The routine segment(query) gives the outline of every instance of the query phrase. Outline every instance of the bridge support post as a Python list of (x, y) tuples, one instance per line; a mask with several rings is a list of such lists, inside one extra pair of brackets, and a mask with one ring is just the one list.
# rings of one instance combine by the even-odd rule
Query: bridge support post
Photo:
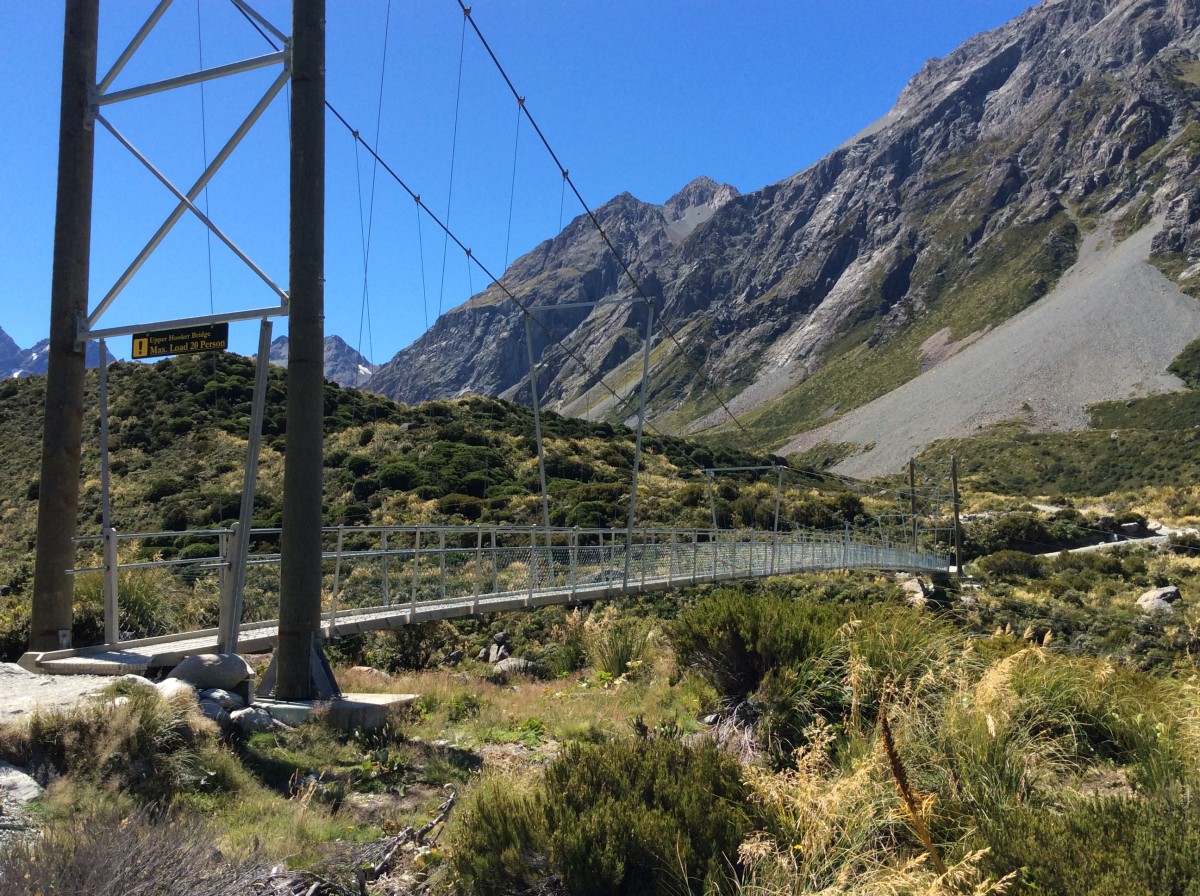
[(77, 343), (79, 321), (87, 316), (94, 150), (94, 127), (90, 97), (96, 83), (99, 0), (68, 0), (65, 11), (56, 212), (51, 297), (50, 338), (38, 501), (38, 514), (29, 651), (40, 652), (70, 647), (73, 609), (73, 579), (67, 571), (74, 566), (76, 529), (78, 513), (86, 347)]
[(284, 490), (277, 695), (282, 700), (315, 699), (324, 670), (315, 658), (320, 654), (320, 626), (322, 582), (322, 483), (324, 400), (324, 310), (325, 76), (325, 0), (293, 0), (292, 86), (290, 188), (289, 339), (286, 452)]

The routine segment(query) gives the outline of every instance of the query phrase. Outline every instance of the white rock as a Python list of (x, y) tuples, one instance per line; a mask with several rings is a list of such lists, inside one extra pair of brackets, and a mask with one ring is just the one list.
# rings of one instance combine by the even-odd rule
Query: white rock
[(4, 801), (23, 805), (41, 796), (43, 789), (32, 777), (22, 770), (6, 762), (0, 761), (0, 790), (3, 794)]
[(1142, 594), (1136, 601), (1136, 607), (1147, 613), (1154, 613), (1158, 612), (1170, 614), (1174, 613), (1173, 603), (1180, 599), (1179, 589), (1174, 584), (1160, 588), (1152, 589)]
[(231, 722), (246, 734), (272, 730), (282, 724), (273, 719), (267, 711), (258, 707), (250, 707), (237, 710), (230, 714)]
[(211, 700), (217, 703), (224, 709), (229, 712), (244, 708), (245, 704), (244, 700), (239, 696), (226, 690), (219, 688), (210, 688), (200, 692), (199, 696), (201, 700)]
[(148, 691), (152, 690), (156, 690), (156, 684), (141, 675), (131, 673), (121, 676), (116, 679), (116, 683), (124, 684), (134, 689), (139, 689)]
[(187, 657), (171, 671), (168, 677), (182, 679), (194, 685), (197, 689), (220, 688), (231, 691), (253, 675), (253, 671), (247, 662), (237, 654), (199, 654)]

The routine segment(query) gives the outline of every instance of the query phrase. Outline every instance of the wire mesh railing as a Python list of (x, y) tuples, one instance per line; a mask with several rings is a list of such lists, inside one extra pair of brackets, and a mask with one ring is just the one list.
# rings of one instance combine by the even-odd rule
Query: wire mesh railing
[[(323, 615), (330, 634), (348, 619), (371, 615), (378, 624), (414, 622), (424, 609), (436, 608), (441, 616), (458, 616), (517, 606), (572, 602), (689, 585), (824, 570), (864, 568), (945, 571), (950, 557), (892, 543), (877, 532), (844, 530), (840, 532), (800, 530), (784, 532), (690, 528), (589, 529), (498, 526), (429, 526), (332, 527), (323, 530)], [(107, 645), (149, 633), (128, 625), (131, 601), (141, 589), (168, 591), (192, 610), (175, 618), (193, 628), (216, 626), (222, 591), (230, 585), (235, 530), (213, 529), (184, 532), (116, 533), (79, 538), (80, 561), (73, 574), (100, 578), (104, 595)], [(250, 531), (240, 625), (271, 623), (279, 608), (280, 529), (263, 528)]]

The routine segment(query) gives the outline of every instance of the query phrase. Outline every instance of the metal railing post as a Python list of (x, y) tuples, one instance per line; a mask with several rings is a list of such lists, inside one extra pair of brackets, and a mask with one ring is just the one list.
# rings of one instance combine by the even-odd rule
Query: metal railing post
[[(105, 571), (104, 576), (105, 626), (105, 640), (107, 644), (114, 645), (120, 642), (118, 596), (118, 568), (117, 531), (110, 526), (106, 526), (103, 531), (104, 540), (103, 545)], [(102, 366), (105, 360), (101, 358)]]
[(493, 526), (491, 530), (490, 540), (491, 544), (492, 587), (492, 593), (495, 594), (499, 593), (498, 572), (497, 529)]
[(477, 534), (476, 557), (475, 565), (476, 569), (476, 579), (474, 599), (472, 603), (472, 614), (477, 614), (479, 597), (483, 589), (483, 568), (482, 564), (483, 532), (482, 526), (477, 526)]
[(409, 620), (410, 624), (415, 622), (419, 581), (420, 545), (421, 535), (421, 531), (418, 526), (414, 531), (413, 568)]
[(569, 557), (570, 569), (569, 575), (572, 598), (574, 599), (577, 593), (578, 581), (578, 572), (577, 568), (578, 558), (578, 537), (579, 527), (577, 526), (572, 529), (570, 536), (570, 555)]
[(534, 577), (537, 552), (536, 533), (536, 528), (531, 527), (530, 536), (530, 544), (531, 550), (528, 571), (529, 580), (528, 585), (528, 592), (525, 601), (525, 606), (531, 606), (535, 585)]
[(439, 556), (440, 586), (439, 590), (440, 598), (444, 601), (446, 597), (446, 550), (445, 527), (439, 528)]
[(327, 637), (334, 637), (336, 633), (336, 608), (340, 585), (340, 573), (344, 540), (344, 526), (339, 526), (337, 530), (337, 543), (335, 555), (335, 568), (332, 586)]
[(391, 606), (390, 593), (389, 571), (388, 532), (382, 529), (381, 534), (382, 565), (381, 563), (381, 595), (385, 606)]

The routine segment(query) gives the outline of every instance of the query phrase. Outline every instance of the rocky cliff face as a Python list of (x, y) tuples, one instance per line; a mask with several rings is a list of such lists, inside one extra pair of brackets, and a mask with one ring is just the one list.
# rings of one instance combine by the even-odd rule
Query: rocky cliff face
[[(1046, 0), (1006, 26), (971, 39), (944, 59), (931, 60), (916, 74), (888, 115), (811, 167), (780, 183), (745, 196), (701, 178), (660, 208), (623, 194), (601, 208), (596, 216), (657, 308), (651, 411), (662, 427), (697, 430), (727, 419), (717, 397), (773, 440), (867, 402), (937, 362), (923, 346), (941, 331), (944, 345), (963, 343), (1040, 299), (1074, 260), (1082, 237), (1104, 219), (1123, 236), (1152, 221), (1161, 227), (1153, 242), (1155, 263), (1187, 288), (1200, 293), (1200, 9), (1193, 0)], [(632, 296), (632, 285), (587, 218), (578, 218), (561, 234), (514, 263), (502, 282), (563, 345), (533, 326), (541, 395), (566, 413), (628, 415), (596, 381), (601, 375), (618, 393), (637, 377), (643, 308), (637, 303), (555, 311), (553, 306)], [(407, 402), (467, 392), (521, 396), (527, 370), (522, 313), (495, 286), (443, 316), (430, 331), (368, 381), (367, 387)]]

